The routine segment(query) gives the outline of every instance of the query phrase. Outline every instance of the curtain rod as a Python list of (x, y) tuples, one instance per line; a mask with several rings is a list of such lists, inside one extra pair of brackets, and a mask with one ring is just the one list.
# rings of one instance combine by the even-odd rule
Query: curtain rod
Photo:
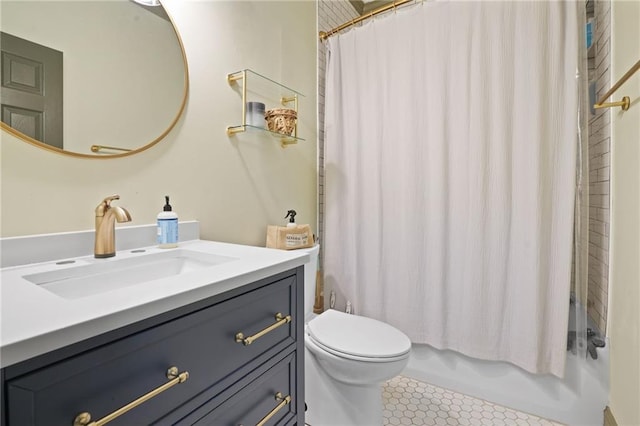
[(632, 66), (611, 88), (608, 92), (604, 94), (598, 103), (594, 104), (594, 108), (606, 108), (610, 107), (621, 106), (623, 110), (628, 110), (630, 103), (630, 98), (627, 96), (623, 97), (623, 100), (618, 102), (606, 103), (605, 101), (637, 71), (640, 69), (640, 60), (638, 60), (635, 65)]
[(397, 0), (392, 3), (382, 7), (375, 9), (368, 13), (343, 24), (326, 32), (322, 31), (319, 32), (319, 37), (321, 40), (325, 40), (332, 35), (346, 28), (371, 17), (402, 5), (406, 3), (412, 2), (415, 0)]

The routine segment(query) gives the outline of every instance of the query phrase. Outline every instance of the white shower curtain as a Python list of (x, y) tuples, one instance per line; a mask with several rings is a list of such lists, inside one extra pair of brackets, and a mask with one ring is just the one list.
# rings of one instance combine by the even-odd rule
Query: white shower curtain
[(325, 142), (326, 208), (324, 248), (326, 285), (352, 302), (356, 313), (380, 319), (402, 329), (413, 341), (483, 359), (509, 361), (531, 372), (563, 375), (566, 349), (573, 220), (576, 150), (577, 98), (575, 77), (577, 62), (577, 2), (427, 2), (402, 9), (329, 39), (326, 83)]

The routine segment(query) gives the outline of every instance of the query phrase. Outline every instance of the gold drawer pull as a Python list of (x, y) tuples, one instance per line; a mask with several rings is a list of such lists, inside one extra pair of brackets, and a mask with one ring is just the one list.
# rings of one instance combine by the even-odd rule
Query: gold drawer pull
[(166, 377), (171, 380), (135, 400), (97, 421), (91, 422), (91, 416), (89, 412), (84, 412), (77, 415), (73, 422), (73, 426), (102, 426), (122, 415), (141, 404), (165, 391), (177, 384), (185, 382), (189, 377), (189, 373), (186, 371), (179, 374), (177, 367), (171, 367), (167, 370)]
[(251, 344), (254, 341), (284, 324), (291, 322), (292, 318), (289, 314), (285, 317), (280, 313), (276, 313), (275, 317), (276, 321), (275, 323), (255, 334), (246, 338), (242, 332), (238, 332), (235, 336), (235, 341), (238, 343), (242, 343), (246, 346)]
[(267, 421), (273, 417), (280, 410), (291, 402), (291, 396), (289, 395), (283, 398), (282, 393), (278, 392), (275, 396), (276, 401), (282, 401), (278, 405), (267, 414), (263, 419), (258, 422), (256, 426), (262, 426), (267, 423)]

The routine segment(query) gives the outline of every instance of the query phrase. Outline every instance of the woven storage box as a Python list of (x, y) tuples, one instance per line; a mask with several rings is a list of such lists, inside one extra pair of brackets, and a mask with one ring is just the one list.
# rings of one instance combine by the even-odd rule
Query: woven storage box
[(265, 117), (269, 131), (271, 131), (291, 136), (296, 126), (297, 112), (292, 109), (279, 108), (275, 109), (266, 110)]

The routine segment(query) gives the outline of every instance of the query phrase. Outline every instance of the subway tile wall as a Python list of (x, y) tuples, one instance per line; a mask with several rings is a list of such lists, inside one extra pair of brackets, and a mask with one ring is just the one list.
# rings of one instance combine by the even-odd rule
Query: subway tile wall
[[(610, 201), (610, 174), (611, 108), (597, 109), (595, 115), (590, 116), (589, 125), (589, 242), (588, 277), (588, 292), (587, 311), (590, 318), (603, 335), (606, 331), (608, 299)], [(610, 72), (611, 32), (610, 0), (596, 0), (594, 4), (594, 22), (595, 28), (593, 39), (595, 52), (590, 55), (589, 66), (589, 81), (596, 81), (596, 98), (599, 99), (611, 86)]]
[[(320, 42), (318, 45), (318, 104), (318, 165), (319, 169), (318, 184), (318, 221), (319, 225), (318, 234), (320, 238), (321, 247), (320, 256), (320, 265), (322, 268), (323, 254), (324, 248), (322, 244), (324, 233), (325, 194), (324, 189), (325, 175), (324, 160), (324, 110), (325, 96), (326, 42)], [(318, 0), (318, 31), (328, 31), (359, 16), (355, 9), (348, 0)], [(324, 298), (326, 306), (329, 302), (329, 298), (327, 293)]]

